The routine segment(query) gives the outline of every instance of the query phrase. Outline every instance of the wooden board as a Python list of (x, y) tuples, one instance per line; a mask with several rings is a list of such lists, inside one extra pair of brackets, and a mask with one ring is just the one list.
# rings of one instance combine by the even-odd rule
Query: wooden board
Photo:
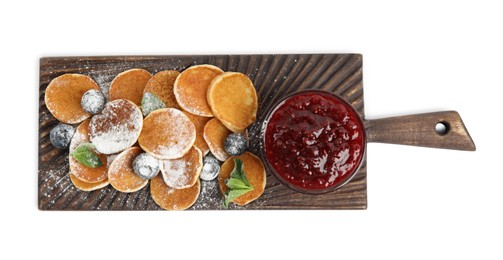
[[(51, 80), (60, 75), (67, 73), (79, 73), (91, 76), (106, 93), (110, 83), (117, 74), (130, 68), (142, 68), (154, 73), (162, 70), (171, 69), (182, 71), (195, 64), (213, 64), (227, 71), (238, 71), (247, 74), (255, 85), (259, 98), (259, 108), (256, 123), (249, 128), (251, 139), (250, 151), (259, 156), (259, 131), (266, 112), (279, 98), (296, 91), (307, 89), (322, 89), (335, 92), (352, 104), (363, 118), (364, 112), (362, 73), (362, 56), (358, 54), (292, 54), (290, 55), (224, 55), (192, 56), (125, 56), (103, 57), (71, 57), (41, 58), (40, 64), (39, 109), (39, 209), (44, 210), (161, 210), (151, 198), (148, 185), (139, 191), (129, 194), (118, 192), (109, 186), (103, 189), (91, 192), (83, 192), (74, 187), (69, 178), (68, 150), (54, 149), (49, 139), (49, 131), (59, 123), (50, 113), (44, 103), (45, 90)], [(280, 184), (268, 172), (265, 192), (260, 198), (244, 207), (231, 206), (230, 209), (365, 209), (367, 205), (366, 182), (366, 157), (364, 163), (352, 181), (339, 190), (321, 195), (308, 195), (295, 192)], [(202, 182), (201, 194), (195, 205), (190, 209), (222, 209), (222, 197), (215, 182)]]

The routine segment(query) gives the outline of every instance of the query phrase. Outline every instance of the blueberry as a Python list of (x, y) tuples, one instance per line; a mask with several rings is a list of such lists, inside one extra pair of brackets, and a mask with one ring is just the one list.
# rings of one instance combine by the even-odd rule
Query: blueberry
[(133, 161), (133, 169), (136, 174), (141, 177), (145, 179), (151, 179), (155, 177), (159, 172), (159, 163), (157, 159), (146, 153), (140, 153)]
[(201, 172), (200, 177), (202, 180), (209, 181), (213, 180), (217, 177), (220, 170), (220, 168), (219, 161), (211, 154), (209, 154), (203, 158), (203, 167)]
[(244, 153), (246, 150), (248, 146), (247, 141), (243, 134), (237, 133), (232, 133), (227, 136), (227, 137), (224, 142), (224, 149), (229, 155), (234, 156), (240, 155)]
[(84, 111), (90, 114), (96, 114), (100, 113), (103, 109), (105, 104), (105, 97), (102, 92), (94, 89), (91, 89), (84, 93), (81, 100), (81, 105)]
[(63, 149), (68, 148), (69, 145), (71, 141), (72, 137), (75, 132), (75, 128), (73, 126), (65, 124), (59, 124), (50, 131), (50, 140), (54, 147), (58, 148), (59, 149)]

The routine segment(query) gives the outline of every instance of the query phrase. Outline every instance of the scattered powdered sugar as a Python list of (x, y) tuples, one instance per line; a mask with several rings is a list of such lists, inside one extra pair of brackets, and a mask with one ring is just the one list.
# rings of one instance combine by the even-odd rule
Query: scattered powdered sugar
[(232, 156), (235, 156), (243, 154), (247, 149), (248, 147), (248, 141), (244, 135), (240, 133), (232, 133), (228, 135), (224, 141), (224, 149), (226, 153)]
[[(212, 181), (201, 181), (201, 188), (199, 196), (197, 200), (191, 209), (201, 210), (202, 209), (215, 209), (223, 207), (223, 196), (219, 189), (219, 185), (217, 179)], [(231, 208), (233, 207), (231, 203)]]
[(126, 100), (119, 99), (107, 103), (101, 114), (93, 116), (90, 123), (90, 141), (96, 146), (96, 150), (101, 153), (108, 154), (117, 153), (133, 145), (136, 141), (141, 131), (143, 123), (143, 117), (139, 108), (131, 102)]
[(258, 121), (249, 126), (246, 130), (246, 134), (248, 141), (249, 145), (248, 150), (251, 151), (258, 151), (259, 148), (262, 143), (261, 140), (262, 134), (261, 136), (262, 127), (264, 127), (267, 125), (267, 121), (263, 121), (266, 123), (263, 123), (258, 120)]
[(96, 82), (100, 87), (102, 92), (107, 100), (108, 100), (109, 95), (109, 91), (110, 85), (115, 76), (115, 74), (113, 74), (107, 75), (99, 74), (93, 77)]

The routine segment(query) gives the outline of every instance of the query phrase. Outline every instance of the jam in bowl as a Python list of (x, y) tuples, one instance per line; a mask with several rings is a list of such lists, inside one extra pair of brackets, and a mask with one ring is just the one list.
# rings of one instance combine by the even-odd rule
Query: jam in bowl
[(333, 93), (316, 90), (308, 90), (292, 94), (277, 102), (268, 113), (262, 127), (262, 156), (269, 171), (284, 185), (296, 191), (312, 194), (325, 193), (336, 189), (347, 183), (359, 169), (364, 156), (366, 144), (365, 127), (359, 115), (349, 103)]

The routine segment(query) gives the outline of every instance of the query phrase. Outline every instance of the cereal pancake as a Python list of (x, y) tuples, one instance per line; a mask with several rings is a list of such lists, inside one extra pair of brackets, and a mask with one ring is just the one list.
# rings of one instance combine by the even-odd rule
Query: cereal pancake
[(47, 87), (45, 91), (45, 103), (48, 109), (53, 116), (60, 121), (67, 124), (74, 124), (79, 123), (90, 117), (91, 115), (83, 110), (81, 106), (81, 99), (85, 92), (91, 89), (100, 90), (100, 88), (96, 82), (91, 78), (87, 76), (79, 74), (64, 74), (52, 80)]
[(164, 180), (167, 185), (172, 188), (177, 189), (182, 189), (190, 187), (194, 185), (198, 179), (203, 166), (202, 156), (202, 152), (196, 147), (192, 147), (187, 154), (180, 158), (174, 159), (160, 160), (160, 169)]
[(207, 122), (204, 128), (203, 135), (204, 139), (208, 145), (211, 152), (217, 159), (221, 161), (225, 161), (229, 156), (224, 149), (224, 141), (231, 132), (231, 131), (224, 126), (217, 118), (213, 118)]
[(114, 78), (110, 85), (109, 92), (109, 100), (111, 101), (119, 99), (126, 99), (133, 102), (137, 105), (141, 105), (141, 99), (142, 99), (144, 90), (148, 81), (151, 79), (152, 75), (147, 71), (143, 69), (130, 69), (119, 74)]
[(255, 88), (251, 80), (244, 74), (236, 72), (226, 72), (214, 78), (211, 83), (207, 93), (207, 97), (208, 103), (215, 117), (219, 119), (227, 128), (234, 132), (243, 132), (250, 124), (255, 123), (258, 106), (258, 101)]
[[(97, 155), (103, 164), (102, 166), (96, 168), (88, 167), (82, 164), (78, 161), (71, 155), (69, 155), (69, 162), (70, 173), (83, 182), (90, 183), (99, 183), (105, 181), (107, 178), (107, 155), (97, 153)], [(81, 143), (90, 143), (89, 134), (89, 129), (90, 119), (87, 119), (78, 126), (75, 133), (72, 138), (69, 148), (69, 154), (71, 154)]]
[(249, 152), (247, 152), (242, 155), (231, 157), (224, 162), (221, 167), (218, 177), (219, 186), (223, 195), (227, 192), (228, 188), (225, 184), (225, 180), (229, 178), (231, 173), (234, 168), (234, 158), (240, 158), (243, 162), (243, 170), (246, 176), (250, 183), (253, 187), (253, 190), (242, 195), (233, 200), (234, 203), (238, 205), (243, 206), (253, 201), (261, 196), (264, 191), (266, 183), (266, 174), (264, 166), (261, 161), (258, 157)]
[(152, 179), (150, 185), (150, 193), (152, 198), (157, 205), (162, 208), (166, 210), (184, 210), (191, 207), (196, 201), (199, 195), (200, 191), (201, 184), (199, 178), (196, 183), (196, 184), (188, 188), (182, 189), (174, 189), (169, 187), (164, 181), (162, 175), (158, 175)]
[(137, 147), (132, 147), (127, 149), (118, 155), (113, 161), (110, 166), (108, 170), (108, 179), (110, 183), (116, 190), (127, 193), (138, 191), (148, 184), (148, 180), (140, 177), (134, 172), (133, 167), (133, 161), (137, 156), (143, 152), (141, 148)]
[(196, 130), (196, 139), (194, 145), (195, 146), (200, 149), (204, 156), (209, 152), (209, 148), (208, 145), (204, 139), (203, 134), (204, 136), (204, 128), (207, 123), (211, 118), (207, 117), (205, 117), (197, 116), (187, 112), (183, 112), (190, 120), (194, 125)]
[(121, 99), (117, 99), (106, 104), (101, 114), (95, 115), (91, 118), (90, 127), (90, 140), (95, 146), (97, 151), (104, 154), (112, 154), (120, 152), (132, 146), (137, 140), (143, 127), (143, 116), (139, 107), (129, 100)]
[(179, 158), (186, 154), (193, 145), (196, 138), (196, 133), (195, 126), (183, 112), (174, 108), (166, 108), (153, 111), (145, 118), (143, 128), (139, 137), (138, 141), (143, 150), (158, 159), (174, 159)]
[(84, 191), (92, 191), (100, 189), (105, 187), (109, 184), (108, 179), (106, 179), (100, 182), (93, 183), (89, 183), (81, 180), (74, 175), (70, 173), (70, 179), (74, 186), (78, 189)]
[(174, 108), (181, 109), (177, 102), (174, 93), (174, 83), (176, 79), (180, 72), (172, 70), (165, 70), (157, 73), (148, 81), (146, 85), (143, 93), (149, 92), (154, 94), (161, 99), (167, 108), (171, 107)]

